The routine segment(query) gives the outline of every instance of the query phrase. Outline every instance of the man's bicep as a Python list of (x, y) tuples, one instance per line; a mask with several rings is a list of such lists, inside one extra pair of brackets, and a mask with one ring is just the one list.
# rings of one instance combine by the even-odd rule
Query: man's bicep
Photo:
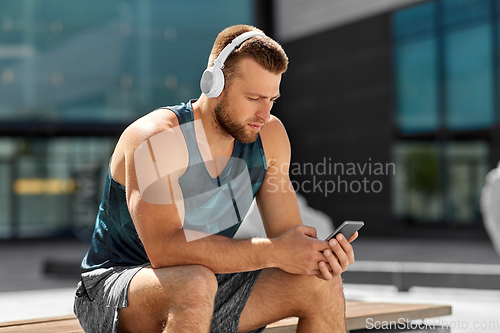
[(165, 205), (170, 205), (182, 200), (182, 195), (178, 183), (178, 179), (186, 170), (188, 158), (187, 148), (184, 141), (182, 132), (178, 125), (171, 128), (154, 129), (151, 133), (143, 134), (140, 130), (132, 129), (128, 134), (125, 152), (125, 163), (126, 183), (127, 193), (135, 193), (143, 201), (148, 204)]
[(291, 153), (290, 143), (285, 129), (283, 125), (274, 115), (271, 122), (265, 125), (261, 134), (262, 140), (268, 163), (268, 166), (265, 179), (257, 195), (256, 199), (266, 232), (267, 236), (271, 238), (279, 236), (298, 224), (302, 224), (297, 200), (294, 189), (289, 178), (289, 169)]
[[(127, 203), (135, 228), (153, 266), (157, 267), (164, 266), (165, 241), (177, 231), (182, 230), (183, 210), (179, 211), (178, 206), (183, 208), (178, 181), (179, 174), (183, 172), (181, 165), (161, 164), (165, 159), (157, 153), (161, 150), (155, 148), (155, 142), (162, 137), (158, 135), (147, 139), (135, 147), (130, 148), (126, 153), (125, 163)], [(169, 144), (165, 144), (163, 148), (168, 148)]]
[(270, 167), (263, 183), (257, 195), (256, 200), (266, 233), (269, 238), (277, 237), (290, 229), (297, 224), (302, 224), (300, 216), (300, 212), (295, 192), (288, 176), (280, 171), (273, 173)]
[[(150, 190), (146, 189), (142, 194), (138, 185), (128, 181), (127, 194), (127, 203), (135, 228), (153, 267), (161, 267), (170, 266), (165, 255), (168, 246), (173, 244), (173, 238), (175, 233), (182, 229), (183, 226), (181, 214), (184, 212), (179, 212), (176, 202), (172, 200), (168, 203), (158, 203), (162, 199), (149, 200), (155, 196), (170, 193), (169, 198), (173, 197), (172, 192), (176, 185), (168, 183), (172, 181), (167, 177), (162, 181), (149, 185), (158, 188)], [(177, 185), (176, 179), (174, 179)]]

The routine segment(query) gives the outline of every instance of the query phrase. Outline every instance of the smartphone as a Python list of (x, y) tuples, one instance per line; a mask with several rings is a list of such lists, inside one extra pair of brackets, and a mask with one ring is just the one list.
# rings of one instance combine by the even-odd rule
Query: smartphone
[(357, 231), (364, 225), (364, 221), (344, 221), (339, 227), (334, 230), (332, 234), (331, 234), (324, 240), (328, 241), (336, 236), (339, 232), (342, 233), (347, 240)]

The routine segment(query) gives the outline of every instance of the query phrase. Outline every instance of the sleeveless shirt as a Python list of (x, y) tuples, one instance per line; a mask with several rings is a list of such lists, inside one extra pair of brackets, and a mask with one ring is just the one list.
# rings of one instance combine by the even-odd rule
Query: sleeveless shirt
[[(242, 143), (235, 140), (231, 157), (225, 168), (215, 179), (208, 172), (198, 146), (194, 124), (194, 116), (191, 101), (171, 107), (163, 108), (174, 112), (178, 120), (188, 149), (189, 161), (184, 173), (178, 180), (183, 195), (185, 212), (183, 228), (229, 237), (233, 237), (243, 220), (264, 179), (267, 169), (266, 159), (260, 136), (253, 143)], [(85, 272), (100, 268), (141, 265), (149, 262), (145, 249), (140, 240), (129, 212), (126, 200), (126, 188), (112, 177), (109, 168), (89, 250), (82, 261), (81, 270)]]

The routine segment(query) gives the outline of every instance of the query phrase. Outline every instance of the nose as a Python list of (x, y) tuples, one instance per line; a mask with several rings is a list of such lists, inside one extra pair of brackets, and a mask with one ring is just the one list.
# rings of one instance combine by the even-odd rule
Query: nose
[(257, 113), (256, 112), (256, 116), (264, 122), (266, 123), (269, 122), (270, 118), (270, 114), (272, 107), (274, 103), (271, 101), (266, 101), (261, 104), (259, 109)]

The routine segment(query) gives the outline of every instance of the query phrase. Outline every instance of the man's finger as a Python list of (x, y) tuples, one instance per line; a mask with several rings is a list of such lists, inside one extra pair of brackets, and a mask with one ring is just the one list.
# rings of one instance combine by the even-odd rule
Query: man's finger
[(324, 261), (320, 261), (319, 264), (319, 268), (325, 280), (330, 280), (332, 277), (331, 273), (330, 273), (326, 264)]
[(301, 227), (301, 231), (306, 235), (313, 238), (317, 238), (317, 232), (315, 228), (310, 226), (302, 225)]
[(339, 257), (339, 262), (341, 265), (344, 272), (347, 268), (347, 266), (351, 264), (354, 260), (354, 253), (351, 244), (347, 241), (343, 235), (338, 235), (336, 239), (338, 248), (331, 247), (335, 250), (336, 255)]
[(331, 249), (326, 249), (323, 253), (328, 262), (331, 269), (332, 274), (334, 275), (338, 275), (340, 274), (347, 269), (347, 261), (348, 259), (343, 252), (344, 251), (339, 251), (338, 248), (342, 249), (341, 248), (338, 244), (331, 248), (337, 252), (333, 253)]
[(358, 236), (358, 232), (357, 231), (349, 238), (348, 242), (351, 242), (355, 240)]

